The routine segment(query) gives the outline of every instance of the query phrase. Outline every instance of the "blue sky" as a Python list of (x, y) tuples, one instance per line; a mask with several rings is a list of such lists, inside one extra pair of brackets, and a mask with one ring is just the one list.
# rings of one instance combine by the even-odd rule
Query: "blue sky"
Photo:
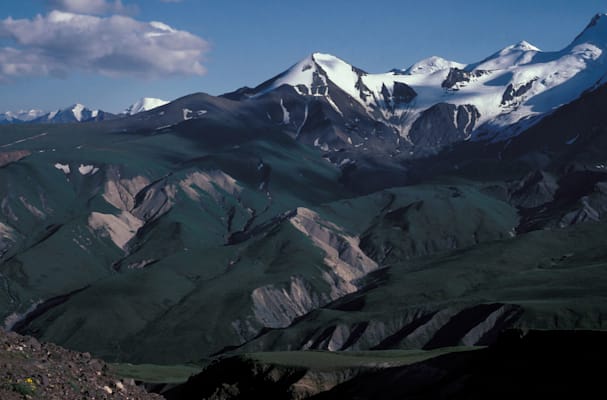
[[(550, 1), (510, 0), (506, 2), (471, 0), (456, 2), (449, 0), (416, 1), (378, 0), (309, 0), (305, 1), (277, 0), (163, 0), (3, 0), (0, 4), (0, 112), (30, 108), (55, 109), (79, 102), (91, 107), (118, 112), (144, 95), (169, 100), (198, 91), (220, 94), (245, 85), (254, 86), (280, 72), (314, 51), (331, 53), (368, 72), (381, 72), (396, 68), (404, 68), (421, 59), (434, 55), (465, 63), (475, 62), (510, 44), (525, 40), (546, 51), (563, 49), (585, 26), (596, 12), (607, 12), (606, 0)], [(66, 19), (52, 10), (69, 12), (83, 18)], [(54, 29), (57, 21), (74, 26)], [(171, 26), (151, 25), (152, 20)], [(155, 41), (152, 45), (147, 41), (151, 35)]]

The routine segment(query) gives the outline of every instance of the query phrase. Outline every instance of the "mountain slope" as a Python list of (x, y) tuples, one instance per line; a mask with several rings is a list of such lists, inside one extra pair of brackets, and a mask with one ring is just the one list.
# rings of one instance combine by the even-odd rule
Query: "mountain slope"
[[(247, 88), (218, 97), (198, 92), (145, 112), (89, 124), (25, 124), (0, 127), (0, 314), (4, 326), (114, 361), (180, 363), (249, 351), (302, 350), (428, 349), (449, 345), (484, 345), (492, 342), (500, 331), (511, 327), (546, 329), (604, 329), (604, 238), (607, 195), (605, 161), (607, 122), (602, 111), (607, 85), (587, 86), (603, 70), (594, 32), (604, 23), (602, 16), (564, 51), (544, 54), (525, 42), (509, 47), (475, 65), (465, 66), (437, 59), (422, 61), (413, 70), (370, 75), (330, 55), (313, 54), (284, 73), (252, 89)], [(532, 127), (508, 125), (508, 119), (539, 110)], [(569, 102), (553, 111), (539, 112), (561, 96)], [(67, 113), (70, 118), (84, 120), (84, 108), (72, 106)], [(506, 123), (496, 136), (481, 134)], [(527, 79), (537, 73), (545, 74), (540, 80)]]
[(163, 100), (155, 98), (150, 98), (146, 97), (142, 98), (128, 107), (124, 113), (128, 115), (133, 115), (142, 112), (148, 111), (166, 104), (170, 102)]

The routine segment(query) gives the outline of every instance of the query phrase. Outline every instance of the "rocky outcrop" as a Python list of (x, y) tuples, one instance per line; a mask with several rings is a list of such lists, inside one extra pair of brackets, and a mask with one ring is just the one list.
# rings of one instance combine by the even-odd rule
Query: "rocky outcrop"
[(37, 399), (61, 399), (65, 400), (80, 399), (120, 399), (129, 400), (162, 399), (159, 395), (147, 393), (140, 387), (135, 385), (133, 379), (122, 379), (111, 374), (107, 366), (103, 361), (92, 358), (90, 354), (72, 352), (50, 343), (41, 343), (31, 337), (21, 336), (11, 332), (5, 332), (0, 327), (0, 397), (4, 400)]
[(519, 99), (521, 97), (531, 89), (535, 81), (534, 79), (530, 81), (516, 87), (512, 83), (508, 85), (502, 97), (501, 104), (502, 106), (511, 105), (515, 105)]
[(0, 168), (5, 166), (11, 163), (16, 162), (30, 155), (32, 153), (27, 150), (18, 150), (14, 151), (6, 151), (0, 152)]
[(394, 82), (391, 92), (385, 84), (382, 84), (381, 91), (381, 96), (382, 94), (384, 104), (392, 111), (398, 107), (409, 103), (417, 97), (417, 94), (413, 88), (404, 83), (398, 82)]
[(119, 215), (107, 214), (96, 212), (92, 212), (88, 220), (88, 224), (92, 229), (93, 231), (100, 232), (101, 236), (108, 236), (115, 245), (124, 251), (127, 251), (127, 243), (136, 235), (138, 230), (144, 225), (144, 222), (136, 217), (132, 214), (126, 211), (122, 211)]
[(560, 220), (558, 224), (560, 227), (564, 227), (587, 221), (598, 222), (604, 219), (607, 214), (607, 182), (598, 182), (594, 187), (593, 192), (588, 195), (581, 197), (577, 203), (575, 208), (564, 215)]
[(121, 210), (125, 211), (129, 211), (133, 209), (135, 205), (135, 196), (150, 183), (149, 179), (140, 175), (130, 178), (122, 178), (120, 171), (117, 167), (109, 167), (107, 171), (107, 180), (104, 189), (103, 197), (108, 203)]
[(218, 170), (210, 171), (196, 171), (187, 175), (187, 177), (179, 182), (179, 186), (190, 199), (196, 201), (200, 200), (201, 191), (209, 195), (216, 201), (220, 201), (225, 193), (235, 196), (242, 192), (242, 188), (233, 178), (222, 171)]
[(467, 139), (473, 131), (481, 115), (474, 105), (456, 105), (445, 103), (439, 103), (422, 112), (420, 116), (414, 122), (409, 133), (409, 138), (420, 152), (433, 153), (447, 145)]
[(17, 232), (13, 228), (8, 225), (4, 223), (0, 222), (0, 256), (4, 255), (12, 245), (16, 242), (17, 238)]
[(255, 289), (251, 295), (253, 306), (253, 312), (256, 320), (265, 327), (272, 328), (283, 328), (289, 326), (294, 319), (303, 315), (330, 301), (328, 296), (319, 293), (315, 293), (309, 284), (301, 277), (297, 276), (291, 278), (289, 283), (281, 287), (280, 285), (268, 285)]
[[(309, 283), (304, 277), (296, 275), (291, 277), (289, 282), (281, 284), (271, 284), (257, 288), (251, 293), (252, 309), (255, 323), (267, 328), (283, 328), (289, 326), (296, 318), (300, 317), (321, 306), (359, 289), (358, 280), (378, 268), (378, 264), (365, 255), (359, 246), (359, 239), (345, 234), (341, 228), (320, 218), (318, 214), (306, 208), (298, 208), (295, 213), (290, 215), (288, 221), (292, 226), (310, 239), (315, 246), (322, 250), (325, 255), (324, 260), (326, 268), (319, 275), (327, 286), (327, 290), (320, 291)], [(251, 326), (250, 321), (247, 325), (241, 321), (233, 324), (239, 331), (244, 326)]]
[(558, 188), (558, 183), (555, 177), (550, 174), (540, 170), (536, 170), (531, 172), (518, 182), (514, 183), (510, 189), (509, 199), (512, 204), (522, 208), (532, 208), (540, 206), (553, 201)]
[(468, 71), (462, 69), (456, 68), (451, 68), (445, 80), (442, 82), (441, 87), (450, 90), (459, 90), (463, 86), (477, 78), (487, 75), (489, 71), (480, 70)]
[(126, 252), (128, 248), (128, 243), (136, 236), (138, 231), (149, 222), (156, 220), (166, 213), (175, 205), (178, 188), (192, 201), (201, 201), (201, 197), (204, 193), (215, 202), (220, 203), (226, 195), (236, 196), (243, 190), (233, 178), (219, 170), (204, 171), (195, 171), (188, 174), (176, 184), (170, 183), (167, 176), (152, 183), (148, 178), (139, 175), (129, 178), (122, 177), (119, 169), (115, 167), (109, 167), (107, 171), (107, 180), (104, 186), (103, 199), (120, 211), (118, 214), (92, 212), (88, 221), (91, 228), (110, 238), (114, 244)]

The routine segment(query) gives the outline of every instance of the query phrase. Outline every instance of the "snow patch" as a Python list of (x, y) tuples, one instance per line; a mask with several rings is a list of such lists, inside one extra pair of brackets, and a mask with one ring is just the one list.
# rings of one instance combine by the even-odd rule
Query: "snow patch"
[(304, 113), (304, 117), (301, 124), (300, 125), (297, 130), (296, 134), (296, 138), (298, 138), (300, 135), (303, 127), (307, 121), (309, 110), (308, 102), (307, 104), (306, 102)]
[(280, 100), (280, 105), (283, 112), (283, 124), (285, 124), (286, 125), (290, 123), (290, 114), (286, 107), (284, 105), (282, 97)]
[(81, 104), (76, 104), (71, 110), (75, 118), (78, 122), (81, 122), (83, 118), (83, 114), (82, 114), (85, 108), (85, 106)]
[(57, 169), (63, 171), (66, 175), (70, 174), (70, 166), (67, 164), (56, 163), (54, 166)]
[(133, 115), (160, 107), (169, 103), (169, 102), (161, 99), (145, 97), (139, 100), (130, 106), (124, 112), (129, 115)]
[(81, 164), (78, 168), (79, 173), (84, 176), (88, 175), (92, 175), (96, 174), (99, 170), (100, 169), (92, 165), (87, 165)]

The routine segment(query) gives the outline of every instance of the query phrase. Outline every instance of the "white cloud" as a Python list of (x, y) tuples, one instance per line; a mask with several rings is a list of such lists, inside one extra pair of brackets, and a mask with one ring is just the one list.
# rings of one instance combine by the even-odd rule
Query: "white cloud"
[(179, 3), (183, 0), (160, 0), (161, 2), (168, 3)]
[(206, 72), (202, 63), (210, 45), (203, 39), (186, 31), (180, 31), (160, 22), (141, 22), (127, 16), (119, 15), (101, 17), (57, 11), (52, 11), (46, 16), (39, 15), (32, 19), (16, 19), (8, 18), (0, 21), (0, 38), (14, 42), (11, 47), (0, 48), (0, 81), (22, 76), (66, 76), (73, 72), (90, 72), (113, 77), (128, 76), (151, 78), (173, 75), (201, 75)]
[(136, 10), (136, 6), (132, 5), (124, 5), (121, 0), (107, 1), (109, 0), (46, 0), (53, 9), (82, 14), (102, 15), (107, 14), (133, 14)]

